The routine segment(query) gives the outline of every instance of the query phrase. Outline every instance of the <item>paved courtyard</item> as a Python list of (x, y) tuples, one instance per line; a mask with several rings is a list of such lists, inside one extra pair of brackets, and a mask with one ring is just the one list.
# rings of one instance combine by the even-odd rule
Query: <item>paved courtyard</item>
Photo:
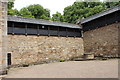
[(7, 76), (4, 77), (9, 78), (118, 78), (118, 60), (108, 60), (106, 61), (72, 61), (68, 62), (54, 63), (38, 65), (26, 67), (14, 68), (10, 69)]

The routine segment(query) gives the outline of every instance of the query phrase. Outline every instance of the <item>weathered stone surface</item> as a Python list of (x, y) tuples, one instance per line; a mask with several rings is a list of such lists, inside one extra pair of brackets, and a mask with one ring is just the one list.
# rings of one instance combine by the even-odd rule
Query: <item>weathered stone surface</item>
[(86, 59), (90, 60), (94, 59), (94, 54), (84, 54), (84, 59), (85, 59), (88, 60)]
[(36, 36), (28, 35), (29, 36), (21, 35), (8, 35), (8, 40), (9, 44), (8, 48), (8, 52), (12, 54), (12, 65), (20, 64), (24, 64), (27, 63), (27, 64), (35, 62), (39, 62), (49, 60), (57, 60), (64, 59), (69, 60), (70, 58), (79, 56), (83, 55), (84, 51), (83, 46), (83, 39), (81, 38), (65, 37), (55, 37), (49, 36), (51, 37), (45, 36), (38, 36), (34, 35)]
[(6, 47), (7, 41), (7, 3), (3, 2), (0, 1), (0, 74), (4, 74), (2, 73), (7, 71), (4, 70), (6, 70), (7, 64), (6, 60), (7, 60), (6, 56), (7, 50), (7, 45)]
[(92, 53), (96, 55), (99, 55), (106, 56), (104, 55), (108, 56), (112, 56), (110, 57), (114, 56), (117, 56), (118, 54), (118, 49), (119, 51), (118, 47), (119, 47), (118, 43), (119, 37), (118, 38), (119, 34), (118, 36), (119, 28), (119, 26), (118, 26), (120, 23), (115, 23), (110, 25), (109, 25), (93, 30), (88, 31), (84, 33), (84, 43), (85, 53)]

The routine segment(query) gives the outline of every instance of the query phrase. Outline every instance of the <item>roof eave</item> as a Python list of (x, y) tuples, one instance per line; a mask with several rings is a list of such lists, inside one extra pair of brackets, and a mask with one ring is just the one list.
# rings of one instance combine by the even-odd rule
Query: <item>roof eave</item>
[(83, 28), (79, 26), (79, 25), (67, 23), (61, 22), (52, 21), (39, 19), (29, 18), (22, 17), (14, 16), (9, 16), (8, 14), (8, 21), (17, 22), (27, 23), (38, 24), (45, 25), (58, 26), (64, 27), (73, 28), (81, 29)]
[(83, 24), (90, 21), (98, 18), (106, 15), (114, 12), (120, 10), (120, 5), (118, 5), (114, 7), (99, 13), (84, 19), (78, 21), (77, 23)]

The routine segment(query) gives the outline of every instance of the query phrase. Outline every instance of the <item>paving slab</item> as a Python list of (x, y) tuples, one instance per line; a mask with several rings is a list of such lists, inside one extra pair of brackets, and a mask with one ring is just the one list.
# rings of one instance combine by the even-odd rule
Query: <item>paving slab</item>
[(7, 76), (4, 77), (9, 78), (118, 78), (118, 60), (107, 60), (103, 61), (74, 61), (66, 62), (54, 63), (38, 65), (31, 66), (27, 67), (13, 68), (10, 69)]

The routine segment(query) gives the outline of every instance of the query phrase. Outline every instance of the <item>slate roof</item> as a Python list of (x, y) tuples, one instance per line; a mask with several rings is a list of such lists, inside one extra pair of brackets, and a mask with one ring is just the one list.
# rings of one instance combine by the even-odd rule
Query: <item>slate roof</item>
[(96, 14), (87, 18), (80, 20), (76, 23), (80, 24), (78, 23), (82, 24), (90, 21), (98, 18), (109, 14), (120, 10), (120, 5), (118, 5), (114, 7), (104, 11)]
[(27, 23), (38, 24), (45, 25), (58, 26), (62, 27), (73, 28), (82, 29), (79, 25), (75, 24), (68, 23), (62, 22), (52, 21), (40, 19), (29, 18), (16, 16), (12, 16), (8, 15), (8, 21), (17, 22)]

